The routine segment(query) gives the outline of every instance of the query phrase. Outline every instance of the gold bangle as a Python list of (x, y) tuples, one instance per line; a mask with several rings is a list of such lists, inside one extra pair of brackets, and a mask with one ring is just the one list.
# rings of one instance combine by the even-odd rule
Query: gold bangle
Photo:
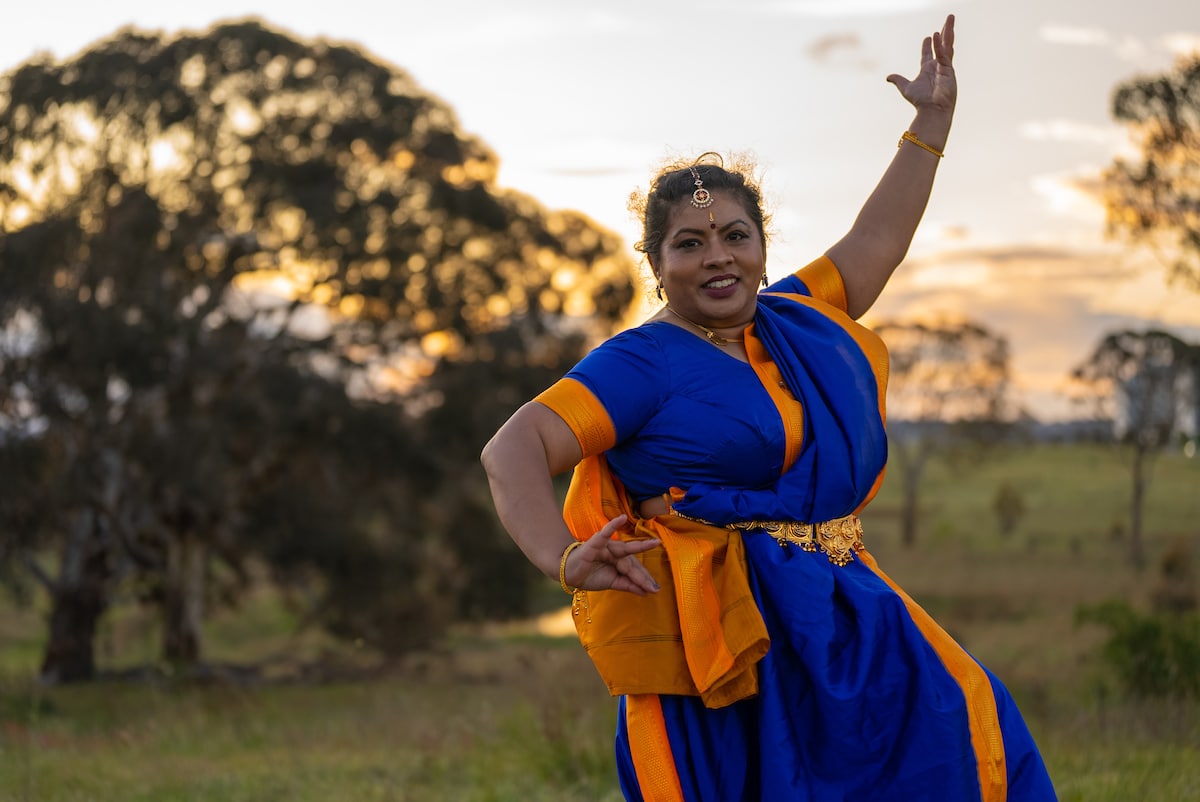
[(897, 148), (901, 147), (904, 141), (908, 141), (916, 145), (941, 159), (945, 154), (937, 150), (923, 141), (910, 131), (905, 131), (898, 142)]
[(564, 550), (560, 562), (560, 568), (559, 575), (561, 588), (566, 594), (574, 596), (579, 590), (579, 588), (569, 588), (566, 583), (565, 578), (565, 572), (568, 558), (574, 549), (583, 545), (583, 542), (577, 540), (570, 543)]

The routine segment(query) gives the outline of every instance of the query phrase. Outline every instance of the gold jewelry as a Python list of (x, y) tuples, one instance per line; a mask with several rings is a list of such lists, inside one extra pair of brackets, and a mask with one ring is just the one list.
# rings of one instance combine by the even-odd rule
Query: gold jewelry
[(582, 541), (575, 540), (566, 547), (561, 555), (559, 576), (561, 589), (569, 595), (573, 595), (580, 589), (576, 588), (571, 588), (567, 586), (565, 578), (565, 572), (568, 559), (573, 550), (583, 545)]
[[(725, 529), (744, 531), (761, 530), (770, 535), (782, 548), (792, 544), (808, 552), (823, 552), (835, 566), (845, 566), (852, 562), (856, 553), (865, 551), (862, 522), (854, 515), (819, 523), (806, 523), (790, 521), (769, 521), (753, 520), (726, 524)], [(689, 516), (672, 509), (671, 514), (685, 519), (716, 526), (707, 521)]]
[(768, 287), (769, 285), (767, 273), (764, 271), (761, 279), (761, 283), (764, 288)]
[[(695, 208), (706, 208), (712, 205), (713, 199), (710, 192), (703, 187), (703, 183), (695, 166), (691, 166), (689, 169), (694, 179), (694, 185), (697, 187), (692, 194), (691, 203)], [(712, 221), (711, 212), (710, 214), (710, 222)]]
[(733, 343), (740, 343), (744, 342), (744, 338), (726, 338), (718, 334), (713, 330), (683, 316), (668, 305), (666, 309), (677, 317), (703, 331), (707, 339), (715, 345), (720, 346), (724, 346)]
[(664, 300), (663, 297), (663, 286), (660, 282), (656, 287), (656, 293), (657, 297), (660, 302)]
[(578, 616), (581, 609), (585, 612), (587, 623), (591, 623), (590, 610), (588, 603), (586, 591), (580, 587), (571, 588), (566, 584), (565, 573), (568, 559), (573, 550), (584, 545), (583, 541), (576, 540), (569, 544), (564, 550), (561, 558), (559, 576), (561, 589), (572, 597), (572, 610), (574, 616)]
[(904, 141), (908, 141), (916, 145), (941, 159), (945, 153), (937, 150), (923, 141), (910, 131), (905, 131), (898, 142), (897, 148), (901, 147)]

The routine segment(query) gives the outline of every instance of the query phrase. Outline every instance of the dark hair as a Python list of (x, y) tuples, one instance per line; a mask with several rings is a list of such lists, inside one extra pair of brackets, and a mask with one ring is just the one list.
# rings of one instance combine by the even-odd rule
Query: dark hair
[[(653, 180), (648, 193), (635, 192), (630, 199), (630, 209), (640, 217), (643, 231), (641, 241), (635, 244), (635, 249), (647, 255), (653, 264), (658, 258), (665, 237), (670, 214), (677, 203), (691, 197), (695, 187), (694, 168), (707, 191), (726, 190), (736, 197), (759, 230), (760, 238), (765, 252), (769, 217), (764, 213), (761, 189), (751, 172), (749, 163), (740, 158), (732, 170), (726, 169), (719, 154), (705, 153), (692, 162), (677, 162), (664, 168)], [(721, 159), (721, 164), (705, 163), (706, 157)]]

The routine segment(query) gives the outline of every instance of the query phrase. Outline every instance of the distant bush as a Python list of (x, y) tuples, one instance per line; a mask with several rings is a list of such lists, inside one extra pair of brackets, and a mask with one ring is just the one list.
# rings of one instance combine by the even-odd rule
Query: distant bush
[(1109, 636), (1102, 650), (1103, 660), (1115, 673), (1124, 691), (1134, 697), (1200, 697), (1200, 615), (1193, 613), (1140, 613), (1123, 601), (1110, 600), (1099, 604), (1081, 607), (1076, 610), (1076, 624), (1095, 623), (1107, 628)]
[(1008, 537), (1014, 533), (1021, 519), (1025, 515), (1026, 507), (1023, 494), (1015, 485), (1008, 481), (1004, 481), (998, 488), (993, 498), (993, 510), (996, 515), (1001, 535)]
[(1170, 545), (1164, 553), (1160, 563), (1159, 580), (1152, 592), (1151, 599), (1154, 609), (1166, 613), (1186, 613), (1200, 608), (1200, 585), (1196, 578), (1191, 547), (1186, 539), (1180, 538)]

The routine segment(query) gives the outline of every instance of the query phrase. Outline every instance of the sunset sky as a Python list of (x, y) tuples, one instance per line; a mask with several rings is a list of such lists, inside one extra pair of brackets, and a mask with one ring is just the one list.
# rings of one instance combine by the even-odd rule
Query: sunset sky
[(945, 315), (975, 318), (1010, 339), (1021, 402), (1043, 418), (1071, 414), (1057, 392), (1071, 370), (1110, 329), (1162, 326), (1200, 342), (1200, 294), (1169, 288), (1156, 257), (1104, 239), (1102, 210), (1085, 190), (1114, 157), (1128, 149), (1125, 132), (1110, 120), (1109, 99), (1117, 82), (1167, 70), (1181, 54), (1200, 50), (1200, 4), (1194, 0), (1033, 0), (936, 2), (932, 0), (682, 0), (575, 2), (544, 0), (296, 3), (217, 0), (188, 4), (113, 0), (102, 3), (28, 2), (7, 8), (0, 32), (0, 70), (8, 71), (41, 50), (65, 59), (126, 25), (175, 33), (252, 15), (289, 33), (350, 43), (409, 72), (425, 89), (455, 108), (463, 128), (494, 148), (501, 162), (500, 184), (531, 195), (549, 207), (578, 209), (632, 243), (639, 235), (625, 202), (665, 158), (710, 150), (749, 152), (760, 166), (775, 225), (767, 265), (777, 277), (816, 256), (844, 232), (891, 155), (912, 111), (885, 78), (888, 73), (916, 74), (921, 39), (955, 12), (960, 106), (930, 207), (908, 260), (873, 312), (872, 318)]

